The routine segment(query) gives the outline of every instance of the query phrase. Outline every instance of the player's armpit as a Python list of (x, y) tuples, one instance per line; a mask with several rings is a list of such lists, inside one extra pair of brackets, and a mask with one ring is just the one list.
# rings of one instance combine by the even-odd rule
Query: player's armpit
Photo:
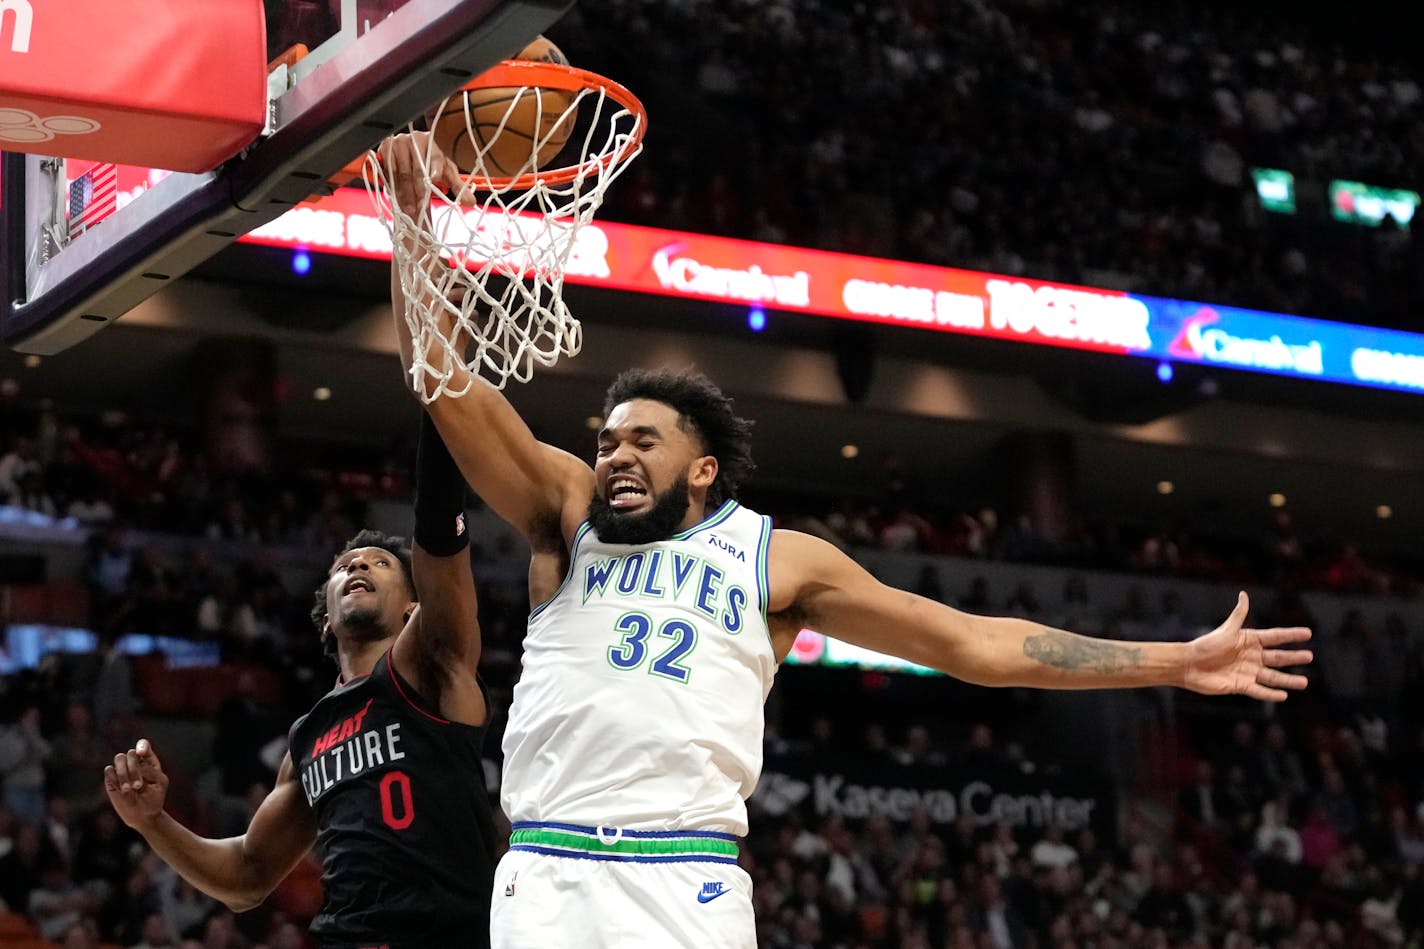
[(437, 398), (427, 409), (469, 486), (498, 515), (517, 530), (532, 544), (544, 549), (550, 541), (567, 542), (580, 524), (593, 492), (593, 472), (586, 463), (568, 453), (538, 441), (501, 392), (485, 384), (477, 384), (461, 398)]
[(411, 554), (419, 607), (393, 646), (392, 659), (396, 671), (413, 685), (444, 719), (465, 724), (482, 725), (488, 719), (487, 705), (475, 675), (481, 649), (477, 596), (467, 549), (449, 557), (437, 557), (416, 544)]

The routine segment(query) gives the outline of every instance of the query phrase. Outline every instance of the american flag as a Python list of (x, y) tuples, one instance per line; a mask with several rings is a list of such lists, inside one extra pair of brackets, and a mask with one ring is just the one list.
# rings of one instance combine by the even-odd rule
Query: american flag
[(95, 165), (69, 185), (69, 229), (71, 237), (76, 236), (117, 210), (118, 172), (117, 165), (112, 163), (100, 163)]

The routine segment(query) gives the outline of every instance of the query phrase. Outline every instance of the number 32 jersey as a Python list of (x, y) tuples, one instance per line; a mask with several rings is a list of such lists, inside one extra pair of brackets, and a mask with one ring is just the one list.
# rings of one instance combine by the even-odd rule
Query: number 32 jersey
[(505, 760), (501, 802), (510, 821), (537, 821), (652, 830), (708, 830), (743, 835), (747, 832), (745, 798), (754, 790), (762, 766), (763, 706), (777, 667), (767, 624), (767, 551), (771, 535), (770, 520), (729, 500), (699, 525), (663, 541), (639, 546), (601, 543), (586, 522), (575, 535), (568, 576), (552, 598), (532, 611), (503, 745)]
[(324, 902), (310, 929), (323, 946), (468, 947), (488, 944), (488, 916), (494, 864), (494, 836), (481, 754), (485, 729), (446, 721), (426, 709), (408, 684), (390, 667), (388, 651), (368, 675), (339, 684), (291, 727), (289, 737), (291, 758), (317, 822)]

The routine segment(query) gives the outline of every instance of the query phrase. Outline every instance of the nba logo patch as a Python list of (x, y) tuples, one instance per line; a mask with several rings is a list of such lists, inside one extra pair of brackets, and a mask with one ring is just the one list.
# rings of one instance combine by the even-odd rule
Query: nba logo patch
[(455, 520), (455, 533), (456, 537), (464, 535), (466, 531), (465, 518), (465, 514), (461, 513), (456, 515)]

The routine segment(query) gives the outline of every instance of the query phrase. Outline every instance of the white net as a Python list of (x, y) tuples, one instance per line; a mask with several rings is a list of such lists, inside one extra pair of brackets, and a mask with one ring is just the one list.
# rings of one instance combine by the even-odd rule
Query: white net
[[(418, 161), (426, 195), (415, 218), (400, 208), (389, 176), (374, 152), (367, 156), (364, 179), (378, 214), (391, 234), (394, 262), (406, 301), (404, 317), (413, 341), (412, 387), (427, 404), (442, 395), (463, 396), (479, 377), (500, 389), (511, 379), (527, 382), (537, 365), (546, 367), (581, 349), (581, 327), (561, 298), (565, 271), (580, 261), (580, 233), (600, 206), (606, 190), (641, 149), (644, 118), (600, 85), (544, 96), (535, 86), (520, 86), (493, 129), (488, 110), (477, 116), (464, 92), (457, 92), (433, 114), (450, 118), (463, 110), (468, 141), (462, 143), (461, 165), (472, 172), (460, 192), (449, 195), (433, 177), (435, 139), (428, 136)], [(501, 168), (500, 162), (510, 163), (508, 147), (498, 152), (500, 137), (526, 94), (536, 96), (537, 134), (520, 169)], [(537, 167), (540, 154), (558, 151), (558, 168), (546, 173)], [(558, 150), (557, 140), (567, 135), (569, 144)], [(595, 258), (602, 260), (602, 248), (593, 248)]]

